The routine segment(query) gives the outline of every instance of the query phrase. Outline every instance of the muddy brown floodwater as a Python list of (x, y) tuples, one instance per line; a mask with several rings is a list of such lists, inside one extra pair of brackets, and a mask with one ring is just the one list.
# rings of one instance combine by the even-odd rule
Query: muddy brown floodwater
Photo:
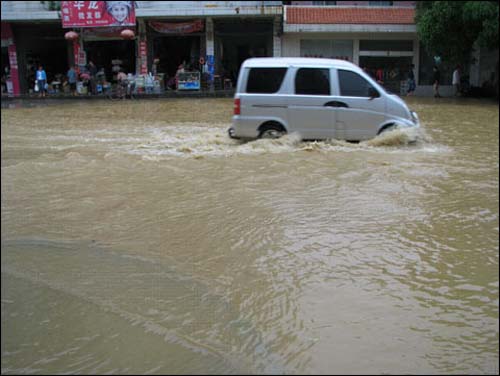
[(232, 99), (182, 99), (115, 102), (99, 101), (70, 101), (40, 106), (6, 106), (1, 113), (1, 374), (239, 374), (243, 373), (298, 374), (498, 374), (499, 350), (499, 104), (472, 100), (410, 98), (407, 103), (419, 113), (423, 126), (414, 145), (406, 143), (409, 135), (402, 132), (358, 144), (339, 142), (302, 142), (293, 134), (280, 139), (242, 143), (226, 137), (232, 110)]

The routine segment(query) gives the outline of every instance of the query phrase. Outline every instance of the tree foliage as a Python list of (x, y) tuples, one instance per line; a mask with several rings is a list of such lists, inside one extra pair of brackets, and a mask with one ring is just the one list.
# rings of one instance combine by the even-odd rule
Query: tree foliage
[(478, 42), (481, 47), (492, 48), (498, 48), (498, 27), (499, 5), (498, 1), (422, 1), (417, 3), (417, 12), (416, 16), (417, 32), (420, 39), (428, 52), (433, 55), (439, 55), (445, 60), (460, 63), (466, 63), (470, 57), (474, 42)]

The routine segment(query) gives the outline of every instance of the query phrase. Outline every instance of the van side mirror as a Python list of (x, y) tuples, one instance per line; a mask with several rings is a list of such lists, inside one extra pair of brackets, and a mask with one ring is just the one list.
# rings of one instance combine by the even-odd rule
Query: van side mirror
[(370, 98), (370, 100), (373, 100), (375, 98), (380, 97), (380, 95), (378, 91), (375, 88), (371, 87), (368, 90), (368, 94)]

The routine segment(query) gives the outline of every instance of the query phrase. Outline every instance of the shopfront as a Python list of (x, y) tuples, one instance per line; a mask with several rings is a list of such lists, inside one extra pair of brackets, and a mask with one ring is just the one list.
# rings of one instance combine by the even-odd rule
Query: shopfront
[(359, 65), (368, 71), (373, 76), (382, 79), (383, 86), (390, 91), (399, 94), (405, 92), (408, 75), (414, 56), (414, 44), (413, 40), (359, 40)]
[(418, 46), (414, 39), (406, 38), (402, 34), (400, 38), (388, 39), (387, 36), (381, 36), (379, 40), (375, 34), (371, 40), (362, 34), (332, 33), (319, 33), (314, 35), (287, 34), (284, 39), (284, 50), (285, 56), (293, 56), (340, 59), (352, 62), (364, 68), (375, 78), (377, 70), (382, 77), (383, 86), (388, 90), (398, 94), (404, 93), (406, 89), (407, 76), (412, 63), (416, 66), (414, 70), (417, 75), (419, 63), (418, 59), (419, 53)]
[(176, 75), (179, 71), (200, 73), (202, 69), (200, 62), (200, 58), (205, 58), (205, 22), (201, 19), (178, 20), (172, 19), (164, 20), (150, 20), (146, 22), (147, 35), (150, 66), (153, 74), (160, 77), (165, 87), (176, 89)]
[(59, 79), (66, 74), (68, 67), (68, 59), (71, 49), (68, 42), (64, 38), (64, 31), (60, 25), (51, 23), (41, 23), (36, 25), (16, 24), (12, 24), (12, 29), (15, 37), (17, 52), (17, 63), (19, 75), (20, 92), (25, 94), (33, 90), (36, 71), (39, 65), (42, 65), (47, 75), (47, 81), (49, 84)]
[[(118, 74), (116, 66), (118, 65), (121, 70), (126, 73), (131, 73), (135, 74), (136, 70), (136, 44), (134, 40), (124, 40), (120, 35), (121, 30), (105, 30), (96, 28), (83, 30), (82, 34), (83, 42), (83, 47), (86, 53), (86, 61), (91, 61), (97, 66), (98, 70), (103, 69), (108, 80), (112, 80), (114, 75)], [(121, 64), (112, 64), (117, 61)]]
[(157, 59), (157, 71), (170, 77), (175, 75), (180, 65), (184, 65), (184, 68), (190, 70), (194, 69), (199, 70), (199, 59), (201, 55), (201, 45), (202, 37), (198, 35), (155, 35), (153, 38), (152, 46), (154, 53), (154, 58)]
[(251, 57), (268, 57), (273, 56), (273, 36), (274, 18), (254, 18), (248, 19), (234, 18), (214, 19), (215, 47), (216, 65), (215, 67), (216, 75), (220, 76), (221, 80), (229, 79), (235, 86), (241, 64), (247, 59)]

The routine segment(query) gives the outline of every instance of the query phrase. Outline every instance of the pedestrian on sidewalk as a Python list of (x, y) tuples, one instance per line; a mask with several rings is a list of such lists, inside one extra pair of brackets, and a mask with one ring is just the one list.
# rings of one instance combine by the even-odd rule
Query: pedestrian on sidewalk
[(90, 74), (89, 89), (90, 89), (89, 94), (93, 94), (93, 95), (97, 94), (96, 85), (97, 68), (93, 61), (89, 61), (87, 68), (88, 70), (89, 76)]
[(47, 88), (46, 89), (47, 81), (47, 76), (45, 71), (42, 66), (43, 65), (40, 65), (36, 73), (36, 82), (38, 86), (39, 90), (39, 95), (40, 97), (44, 97), (46, 96)]
[(72, 65), (68, 71), (67, 73), (68, 81), (72, 95), (75, 96), (77, 95), (76, 90), (77, 77), (77, 73), (74, 65)]
[(456, 68), (453, 73), (452, 78), (452, 84), (455, 89), (455, 93), (454, 94), (455, 96), (459, 96), (461, 92), (461, 87), (460, 82), (461, 84), (460, 69), (461, 69), (460, 65), (457, 65)]
[(416, 85), (414, 71), (414, 64), (411, 64), (408, 74), (408, 85), (407, 96), (412, 96), (416, 88)]
[(434, 65), (433, 70), (433, 82), (434, 96), (435, 98), (439, 98), (442, 96), (439, 94), (440, 76), (440, 72), (438, 67), (436, 66), (438, 65)]

